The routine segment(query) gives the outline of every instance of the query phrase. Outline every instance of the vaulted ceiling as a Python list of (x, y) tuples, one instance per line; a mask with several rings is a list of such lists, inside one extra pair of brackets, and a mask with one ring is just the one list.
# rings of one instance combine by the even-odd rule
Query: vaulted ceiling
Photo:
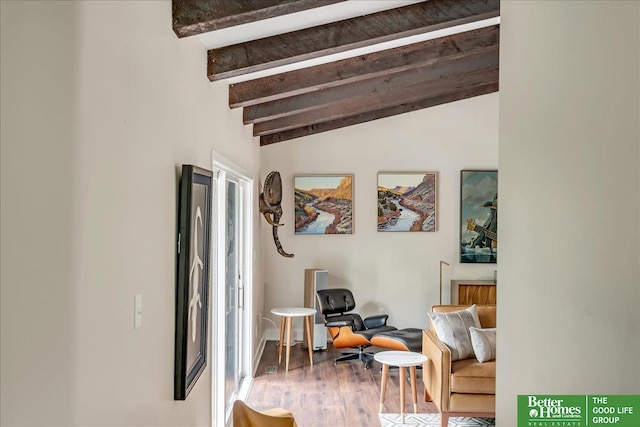
[(173, 0), (173, 28), (178, 37), (198, 36), (208, 48), (207, 75), (211, 81), (224, 80), (229, 83), (229, 108), (243, 108), (243, 123), (253, 126), (253, 134), (260, 137), (260, 145), (266, 145), (498, 91), (500, 0), (362, 1), (358, 0)]

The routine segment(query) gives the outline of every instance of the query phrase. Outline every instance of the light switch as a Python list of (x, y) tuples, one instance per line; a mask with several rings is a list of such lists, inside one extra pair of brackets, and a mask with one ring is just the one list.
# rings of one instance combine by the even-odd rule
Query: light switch
[(134, 300), (134, 329), (139, 329), (142, 325), (142, 294), (136, 294)]

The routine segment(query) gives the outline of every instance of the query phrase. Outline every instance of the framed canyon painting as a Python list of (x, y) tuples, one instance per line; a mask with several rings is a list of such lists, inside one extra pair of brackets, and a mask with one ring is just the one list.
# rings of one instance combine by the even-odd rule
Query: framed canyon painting
[(437, 220), (436, 216), (437, 208), (436, 200), (437, 196), (437, 176), (435, 172), (418, 172), (416, 173), (378, 173), (378, 180), (377, 227), (379, 232), (393, 232), (397, 231), (414, 232), (432, 232), (436, 231)]
[(294, 177), (295, 234), (305, 235), (322, 234), (353, 234), (353, 175), (302, 175)]

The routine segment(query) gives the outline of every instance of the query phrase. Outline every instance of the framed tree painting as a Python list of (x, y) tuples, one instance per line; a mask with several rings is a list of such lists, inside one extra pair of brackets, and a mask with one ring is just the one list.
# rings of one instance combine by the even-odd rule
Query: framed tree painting
[(210, 269), (210, 260), (212, 188), (212, 172), (192, 165), (183, 165), (179, 199), (178, 228), (178, 253), (176, 301), (175, 357), (174, 372), (174, 399), (184, 401), (207, 365), (207, 347), (208, 302)]
[(419, 173), (378, 173), (377, 229), (382, 232), (404, 231), (413, 232), (436, 232), (436, 199), (437, 193), (435, 172), (423, 172)]
[(497, 228), (498, 224), (498, 170), (461, 170), (460, 220), (460, 263), (496, 263), (498, 252)]
[(294, 177), (295, 234), (353, 234), (353, 175), (306, 175)]

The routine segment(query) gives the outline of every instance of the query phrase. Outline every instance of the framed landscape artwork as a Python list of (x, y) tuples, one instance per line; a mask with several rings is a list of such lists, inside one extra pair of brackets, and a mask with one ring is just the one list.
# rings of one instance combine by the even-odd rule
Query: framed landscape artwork
[(385, 232), (402, 231), (413, 232), (436, 232), (436, 219), (437, 178), (435, 172), (422, 172), (420, 173), (378, 173), (378, 182), (377, 225), (378, 231)]
[(295, 234), (353, 234), (353, 175), (306, 175), (294, 177)]
[(178, 256), (176, 298), (175, 358), (174, 369), (174, 400), (185, 400), (187, 396), (206, 367), (207, 361), (207, 346), (208, 296), (210, 270), (209, 261), (212, 184), (212, 172), (192, 165), (183, 165), (179, 201), (178, 238)]
[(497, 231), (498, 223), (498, 170), (461, 170), (461, 210), (460, 217), (461, 221), (460, 228), (460, 263), (496, 263), (498, 251)]

